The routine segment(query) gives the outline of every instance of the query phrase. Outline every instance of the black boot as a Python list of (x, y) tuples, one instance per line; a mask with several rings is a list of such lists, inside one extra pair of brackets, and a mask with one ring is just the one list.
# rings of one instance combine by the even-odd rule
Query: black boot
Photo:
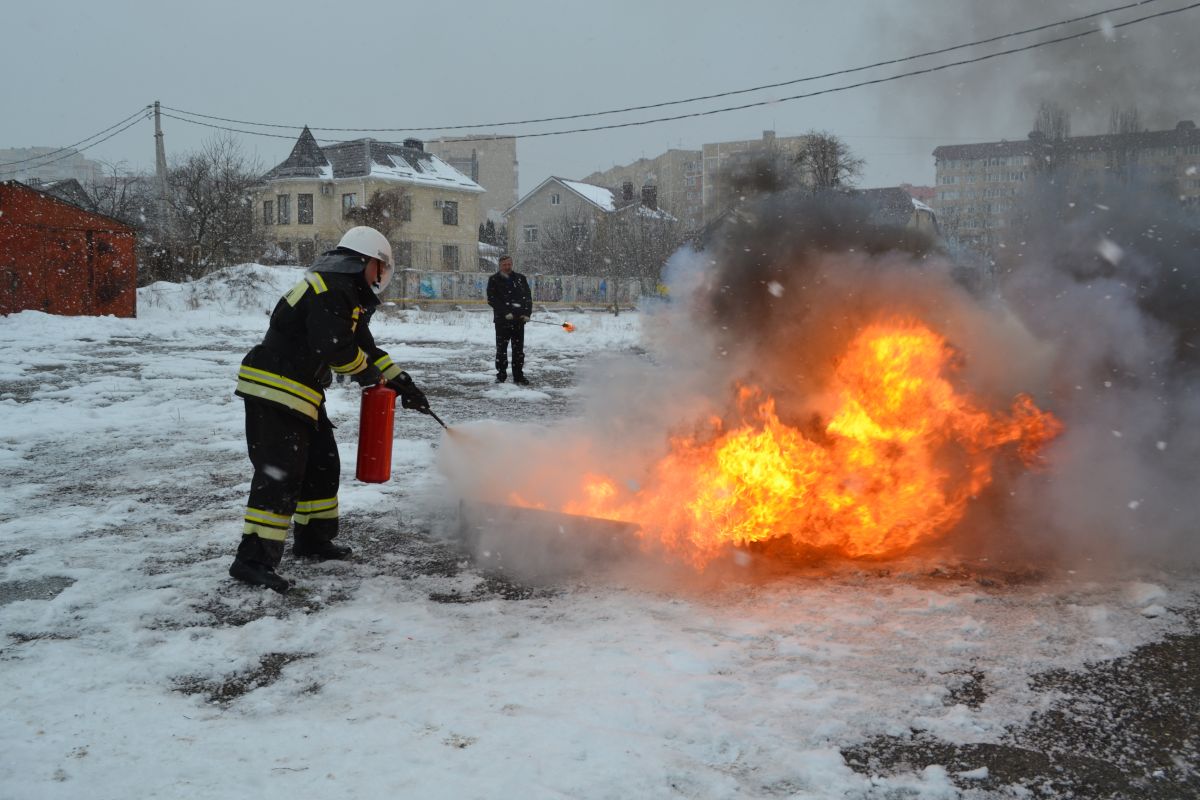
[(514, 373), (514, 383), (521, 385), (529, 385), (529, 381), (525, 378), (523, 374)]
[(505, 372), (498, 372), (496, 376), (496, 383), (503, 383), (507, 380), (507, 376)]
[(229, 569), (230, 576), (249, 585), (266, 587), (281, 594), (287, 594), (292, 584), (285, 578), (277, 574), (272, 567), (260, 562), (246, 560), (237, 556)]
[(298, 538), (294, 541), (292, 551), (294, 556), (298, 557), (311, 558), (321, 561), (332, 560), (346, 560), (354, 553), (351, 547), (336, 544), (332, 541), (321, 539), (302, 540)]

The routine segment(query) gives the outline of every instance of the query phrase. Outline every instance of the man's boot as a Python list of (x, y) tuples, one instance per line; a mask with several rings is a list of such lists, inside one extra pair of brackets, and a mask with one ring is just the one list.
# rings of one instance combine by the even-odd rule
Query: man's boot
[(336, 544), (330, 540), (317, 538), (306, 539), (298, 537), (294, 540), (292, 551), (294, 556), (315, 559), (320, 561), (333, 560), (346, 560), (354, 553), (351, 547)]
[(522, 373), (514, 373), (514, 383), (521, 385), (529, 385), (529, 381), (526, 379)]
[(497, 371), (496, 380), (497, 383), (502, 383), (506, 382), (507, 378), (507, 374), (502, 371), (498, 372)]
[(249, 585), (266, 587), (281, 594), (287, 594), (291, 586), (290, 581), (276, 573), (271, 566), (255, 561), (246, 560), (239, 556), (234, 561), (229, 569), (230, 576)]

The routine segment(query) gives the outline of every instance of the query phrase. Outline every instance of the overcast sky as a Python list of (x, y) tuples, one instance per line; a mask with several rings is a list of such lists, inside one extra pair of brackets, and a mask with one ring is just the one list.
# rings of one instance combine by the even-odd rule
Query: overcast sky
[[(445, 4), (368, 0), (345, 4), (273, 0), (209, 0), (203, 3), (45, 0), (5, 4), (0, 15), (0, 147), (66, 146), (114, 124), (155, 99), (176, 109), (246, 121), (331, 128), (408, 128), (462, 125), (584, 113), (730, 91), (873, 63), (1120, 6), (1133, 0), (785, 0), (730, 3), (544, 0)], [(697, 148), (706, 142), (759, 137), (768, 128), (783, 136), (818, 129), (838, 134), (866, 161), (863, 186), (933, 183), (932, 149), (939, 144), (1021, 137), (1028, 132), (1039, 99), (1056, 100), (1072, 110), (1074, 133), (1104, 133), (1111, 106), (1137, 104), (1144, 122), (1159, 128), (1197, 117), (1199, 9), (1023, 54), (840, 93), (640, 127), (520, 140), (517, 146), (522, 194), (551, 174), (574, 178), (676, 147)], [(472, 132), (536, 132), (636, 120), (780, 98), (981, 54), (1097, 25), (1091, 21), (994, 45), (854, 75), (651, 111), (508, 128), (481, 125)], [(88, 157), (150, 171), (154, 162), (152, 124), (142, 122), (87, 151)], [(266, 169), (286, 157), (299, 129), (255, 129), (288, 137), (238, 135)], [(193, 150), (218, 131), (167, 118), (163, 121), (168, 160)], [(1189, 5), (1189, 0), (1151, 0), (1138, 8), (1112, 13), (1110, 23)], [(316, 131), (317, 138), (432, 136), (431, 132), (361, 134)]]

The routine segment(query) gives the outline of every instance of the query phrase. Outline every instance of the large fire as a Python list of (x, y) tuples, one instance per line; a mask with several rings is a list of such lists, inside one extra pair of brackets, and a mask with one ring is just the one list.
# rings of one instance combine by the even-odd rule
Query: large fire
[[(962, 517), (970, 500), (992, 481), (993, 467), (1003, 448), (1011, 447), (1025, 463), (1033, 463), (1041, 447), (1061, 432), (1061, 424), (1052, 414), (1039, 410), (1027, 395), (1017, 396), (1008, 414), (991, 414), (956, 389), (945, 375), (953, 370), (957, 357), (944, 338), (916, 319), (902, 319), (868, 325), (855, 336), (834, 369), (828, 388), (832, 411), (817, 425), (803, 430), (780, 422), (774, 401), (752, 386), (739, 388), (740, 418), (733, 423), (714, 418), (705, 432), (671, 439), (669, 454), (658, 462), (637, 490), (624, 489), (612, 476), (587, 474), (575, 498), (560, 509), (565, 512), (639, 523), (645, 535), (700, 567), (728, 547), (772, 540), (789, 541), (799, 549), (818, 548), (857, 558), (895, 555), (949, 531)], [(519, 505), (534, 505), (516, 496), (509, 499)]]

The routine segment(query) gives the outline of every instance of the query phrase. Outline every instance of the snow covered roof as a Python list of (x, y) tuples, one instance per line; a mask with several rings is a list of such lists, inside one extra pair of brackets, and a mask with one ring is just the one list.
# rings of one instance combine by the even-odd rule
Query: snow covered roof
[(615, 195), (612, 191), (603, 187), (576, 181), (557, 178), (558, 181), (604, 211), (612, 211), (616, 209)]
[(568, 189), (599, 209), (605, 212), (611, 212), (617, 209), (616, 196), (613, 191), (602, 187), (578, 181), (565, 179), (555, 176), (550, 176), (503, 213), (506, 217), (530, 198), (542, 191), (548, 184), (555, 183)]
[(418, 146), (408, 146), (366, 138), (320, 147), (306, 126), (288, 158), (265, 175), (264, 180), (302, 177), (326, 180), (368, 177), (396, 181), (410, 185), (422, 185), (483, 194), (484, 188), (441, 159)]
[(660, 208), (651, 208), (638, 202), (625, 207), (626, 208), (632, 207), (636, 209), (635, 213), (640, 216), (667, 222), (678, 222), (677, 218)]

